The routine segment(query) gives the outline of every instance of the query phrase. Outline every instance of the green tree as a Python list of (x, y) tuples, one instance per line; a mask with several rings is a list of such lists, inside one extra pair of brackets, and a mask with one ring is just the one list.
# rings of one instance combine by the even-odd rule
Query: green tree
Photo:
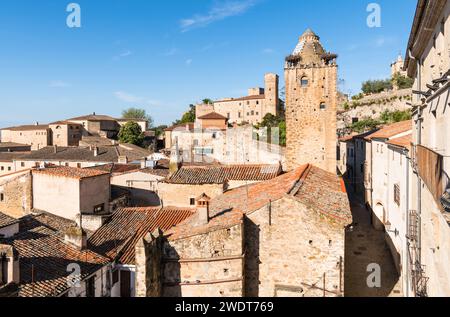
[(144, 136), (141, 128), (140, 125), (135, 122), (129, 122), (124, 125), (121, 128), (118, 135), (119, 141), (122, 143), (127, 143), (136, 145), (141, 146), (144, 140)]
[(280, 115), (276, 116), (270, 113), (267, 113), (260, 124), (255, 127), (258, 128), (267, 128), (267, 136), (258, 136), (262, 139), (264, 139), (270, 142), (272, 141), (270, 137), (272, 132), (272, 128), (278, 128), (279, 130), (279, 145), (284, 146), (286, 145), (286, 124), (284, 116)]
[(400, 89), (405, 89), (412, 88), (414, 83), (414, 79), (407, 77), (403, 76), (399, 73), (398, 72), (393, 76), (392, 80), (393, 84), (397, 86)]
[(362, 120), (358, 122), (352, 124), (350, 128), (358, 133), (361, 133), (369, 131), (374, 129), (378, 127), (378, 126), (382, 124), (380, 121), (369, 118), (369, 119)]
[(371, 94), (378, 93), (382, 92), (386, 90), (391, 90), (393, 87), (391, 80), (387, 79), (385, 80), (371, 80), (367, 81), (362, 84), (362, 91), (366, 94)]
[(192, 104), (188, 107), (190, 107), (189, 111), (183, 114), (182, 118), (181, 119), (174, 122), (173, 121), (173, 125), (177, 125), (182, 124), (191, 123), (195, 122), (196, 118), (196, 107)]
[(203, 104), (209, 104), (207, 105), (212, 104), (213, 104), (213, 101), (211, 99), (207, 98), (206, 98), (202, 100)]
[(148, 122), (148, 126), (149, 128), (153, 126), (153, 120), (151, 116), (147, 114), (146, 110), (132, 107), (127, 109), (122, 112), (122, 118), (127, 119), (134, 119), (145, 120)]
[(161, 135), (165, 132), (163, 131), (169, 127), (166, 125), (162, 125), (158, 126), (154, 128), (155, 134), (156, 137), (162, 136)]
[(403, 111), (392, 111), (386, 110), (381, 114), (380, 119), (382, 122), (387, 123), (394, 123), (409, 120), (413, 119), (412, 118), (412, 116), (411, 111), (407, 110)]

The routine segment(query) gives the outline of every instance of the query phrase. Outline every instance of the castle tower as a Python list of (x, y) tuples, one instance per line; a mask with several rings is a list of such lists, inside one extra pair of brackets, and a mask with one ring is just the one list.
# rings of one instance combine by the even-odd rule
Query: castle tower
[(330, 172), (336, 173), (336, 155), (337, 137), (336, 133), (337, 99), (337, 74), (338, 68), (336, 64), (337, 55), (326, 52), (320, 43), (320, 39), (315, 33), (308, 29), (301, 37), (292, 55), (286, 57), (285, 70), (286, 98), (286, 123), (287, 127), (286, 136), (287, 147), (286, 154), (287, 169), (291, 170), (303, 164), (310, 163)]
[(270, 113), (274, 115), (278, 115), (279, 105), (279, 76), (275, 74), (271, 73), (267, 73), (265, 76), (265, 87), (264, 91), (265, 95), (265, 99), (264, 103), (265, 109), (263, 109), (263, 113)]

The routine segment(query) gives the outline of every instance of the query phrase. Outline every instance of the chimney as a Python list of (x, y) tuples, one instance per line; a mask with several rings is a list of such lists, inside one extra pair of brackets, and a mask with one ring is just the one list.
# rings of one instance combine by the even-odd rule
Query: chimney
[(94, 155), (94, 157), (97, 157), (99, 153), (99, 148), (95, 146), (93, 149)]
[(201, 196), (196, 199), (196, 205), (198, 220), (198, 225), (204, 225), (208, 224), (210, 219), (209, 214), (210, 197), (208, 197), (204, 192)]
[(84, 250), (87, 246), (87, 235), (85, 231), (79, 226), (78, 225), (74, 225), (66, 230), (65, 233), (64, 242), (80, 250)]
[(94, 117), (96, 114), (96, 112), (93, 112)]
[(54, 148), (54, 152), (55, 154), (58, 153), (58, 147), (56, 144), (52, 147)]
[(0, 244), (0, 281), (6, 281), (6, 284), (14, 283), (19, 284), (20, 282), (20, 271), (19, 258), (13, 246)]

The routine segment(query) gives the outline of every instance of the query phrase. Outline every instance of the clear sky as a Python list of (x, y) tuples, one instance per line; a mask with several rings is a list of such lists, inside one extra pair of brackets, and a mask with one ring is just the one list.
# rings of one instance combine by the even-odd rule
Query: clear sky
[[(132, 106), (144, 107), (158, 124), (168, 124), (180, 117), (190, 104), (205, 98), (239, 97), (246, 94), (247, 87), (263, 86), (263, 76), (267, 71), (279, 74), (283, 85), (283, 58), (292, 52), (300, 36), (308, 26), (320, 36), (325, 49), (339, 54), (339, 77), (345, 81), (341, 88), (348, 93), (358, 93), (363, 80), (389, 77), (390, 64), (400, 52), (404, 55), (416, 4), (416, 0), (314, 0), (123, 0), (75, 0), (81, 7), (81, 28), (68, 28), (66, 6), (72, 1), (60, 0), (5, 0), (0, 3), (0, 127), (17, 124), (44, 123), (91, 113), (120, 116), (122, 109)], [(381, 28), (367, 27), (367, 4), (377, 2), (381, 7)]]

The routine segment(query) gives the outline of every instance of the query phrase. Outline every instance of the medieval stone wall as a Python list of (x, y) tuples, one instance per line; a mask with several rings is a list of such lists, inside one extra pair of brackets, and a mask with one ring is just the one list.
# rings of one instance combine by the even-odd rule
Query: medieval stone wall
[[(246, 257), (245, 274), (246, 296), (272, 297), (277, 296), (323, 296), (323, 279), (325, 274), (326, 296), (340, 296), (343, 289), (344, 255), (345, 232), (344, 227), (308, 208), (294, 198), (286, 197), (272, 204), (271, 208), (267, 206), (249, 215), (245, 225), (246, 239)], [(311, 287), (316, 284), (317, 288)]]
[(1, 212), (14, 218), (20, 218), (30, 213), (33, 207), (32, 196), (32, 177), (31, 172), (27, 171), (22, 174), (4, 178), (0, 182), (0, 194), (3, 194), (3, 200), (0, 200), (0, 210)]
[(243, 251), (243, 225), (239, 224), (227, 229), (222, 229), (174, 241), (165, 241), (163, 248), (163, 296), (174, 297), (208, 297), (212, 296), (223, 297), (243, 297), (243, 261), (242, 257)]

